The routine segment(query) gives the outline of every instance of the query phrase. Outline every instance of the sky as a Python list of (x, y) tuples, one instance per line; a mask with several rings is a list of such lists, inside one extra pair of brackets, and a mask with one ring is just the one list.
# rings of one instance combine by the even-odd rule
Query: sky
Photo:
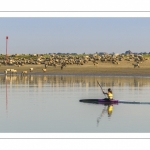
[(8, 54), (35, 54), (58, 53), (75, 53), (82, 54), (84, 53), (89, 54), (98, 52), (117, 53), (123, 53), (128, 50), (130, 50), (133, 52), (150, 52), (150, 18), (138, 17), (40, 17), (34, 17), (36, 18), (28, 17), (0, 17), (0, 54), (6, 54), (6, 36), (8, 36)]

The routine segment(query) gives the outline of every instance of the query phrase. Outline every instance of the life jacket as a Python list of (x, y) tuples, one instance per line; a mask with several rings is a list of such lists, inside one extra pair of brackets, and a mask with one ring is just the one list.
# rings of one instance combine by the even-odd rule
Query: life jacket
[(107, 92), (109, 93), (107, 94), (109, 99), (113, 99), (113, 94), (111, 92)]

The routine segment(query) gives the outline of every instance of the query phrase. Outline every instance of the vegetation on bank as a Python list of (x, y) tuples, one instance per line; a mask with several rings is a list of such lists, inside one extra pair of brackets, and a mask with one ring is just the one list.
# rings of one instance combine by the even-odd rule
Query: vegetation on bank
[[(55, 55), (63, 57), (67, 56), (78, 57), (82, 57), (89, 56), (89, 57), (94, 55), (101, 56), (105, 54), (103, 54), (96, 53), (94, 54), (90, 54), (82, 53), (84, 54), (70, 53), (51, 53), (47, 54), (47, 53), (45, 54), (15, 54), (9, 55), (8, 53), (8, 59), (11, 58), (21, 59), (25, 58), (23, 59), (28, 59), (32, 58), (33, 59), (39, 57), (48, 58), (52, 56), (56, 56)], [(0, 54), (0, 59), (6, 59), (6, 54)], [(145, 58), (150, 58), (150, 54), (143, 54), (141, 55)], [(131, 55), (135, 55), (133, 54), (118, 54), (120, 55), (124, 55), (124, 57), (129, 57)], [(106, 54), (107, 55), (114, 55), (112, 54)]]

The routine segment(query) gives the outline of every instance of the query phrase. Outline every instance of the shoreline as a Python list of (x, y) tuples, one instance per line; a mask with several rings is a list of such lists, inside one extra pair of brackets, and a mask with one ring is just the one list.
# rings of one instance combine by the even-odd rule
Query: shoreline
[[(135, 75), (137, 76), (133, 75), (135, 76), (127, 75), (106, 75), (102, 74), (104, 75), (89, 74), (83, 74), (85, 75), (81, 74), (75, 74), (77, 75), (73, 74), (48, 74), (34, 73), (35, 74), (30, 74), (26, 75), (27, 77), (30, 76), (70, 76), (83, 77), (83, 76), (86, 77), (116, 77), (129, 78), (133, 77), (138, 78), (150, 78), (150, 76), (144, 75), (140, 76), (142, 75)], [(19, 74), (15, 75), (7, 75), (7, 77), (10, 76), (22, 76)], [(4, 76), (5, 75), (0, 73), (0, 76)]]
[[(4, 71), (9, 68), (9, 69), (13, 69), (17, 70), (17, 73), (11, 74), (8, 71), (7, 76), (11, 75), (13, 76), (17, 75), (21, 75), (22, 71), (27, 71), (27, 74), (26, 74), (22, 76), (35, 75), (48, 75), (53, 76), (57, 75), (62, 76), (85, 76), (106, 76), (131, 77), (150, 77), (150, 63), (148, 60), (147, 64), (145, 61), (145, 64), (143, 63), (140, 68), (134, 68), (131, 63), (127, 62), (126, 64), (116, 65), (114, 65), (110, 63), (99, 63), (99, 64), (95, 66), (91, 64), (79, 65), (68, 65), (61, 70), (60, 66), (55, 67), (53, 66), (49, 66), (46, 68), (46, 72), (41, 71), (44, 67), (44, 65), (25, 65), (20, 67), (14, 66), (0, 66), (0, 75), (5, 75)], [(33, 71), (31, 72), (30, 73), (30, 68), (33, 68)]]
[[(7, 76), (88, 76), (103, 77), (141, 77), (150, 78), (150, 74), (136, 74), (129, 72), (131, 73), (127, 74), (117, 73), (115, 74), (111, 72), (103, 73), (90, 73), (92, 72), (86, 73), (82, 73), (78, 72), (74, 73), (62, 73), (58, 72), (60, 73), (55, 72), (51, 73), (52, 72), (46, 73), (36, 72), (32, 72), (25, 75), (22, 75), (21, 72), (20, 73), (14, 74), (12, 74), (8, 73)], [(5, 76), (5, 74), (1, 72), (0, 71), (0, 76)]]

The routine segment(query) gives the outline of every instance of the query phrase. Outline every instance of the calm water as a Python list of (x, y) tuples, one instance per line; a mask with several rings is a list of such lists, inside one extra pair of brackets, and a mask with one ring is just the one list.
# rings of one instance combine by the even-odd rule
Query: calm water
[(100, 88), (97, 84), (98, 80), (106, 91), (110, 87), (112, 88), (115, 99), (133, 101), (150, 102), (150, 78), (130, 77), (116, 77), (72, 76), (27, 76), (23, 77), (19, 76), (0, 76), (0, 90), (1, 94), (0, 107), (0, 132), (3, 133), (24, 133), (22, 132), (33, 133), (37, 132), (44, 133), (101, 133), (143, 133), (150, 132), (150, 105), (130, 104), (123, 104), (113, 105), (113, 110), (111, 115), (108, 114), (107, 107), (109, 107), (99, 104), (92, 104), (79, 102), (80, 99), (97, 98), (105, 98)]

